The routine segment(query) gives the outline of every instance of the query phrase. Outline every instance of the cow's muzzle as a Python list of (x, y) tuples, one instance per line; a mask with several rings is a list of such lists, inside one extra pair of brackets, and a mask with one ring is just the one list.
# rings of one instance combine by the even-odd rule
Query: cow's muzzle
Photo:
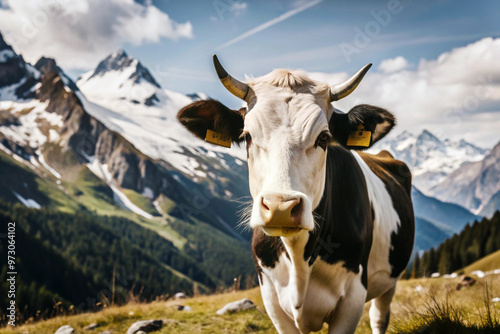
[(304, 199), (300, 196), (292, 196), (277, 194), (266, 194), (262, 196), (260, 204), (260, 213), (263, 225), (261, 226), (265, 233), (272, 236), (292, 236), (304, 228), (301, 225), (304, 209)]

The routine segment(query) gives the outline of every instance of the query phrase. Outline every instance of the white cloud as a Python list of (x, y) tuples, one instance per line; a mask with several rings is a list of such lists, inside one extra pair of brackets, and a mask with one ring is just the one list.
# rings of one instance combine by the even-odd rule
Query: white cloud
[[(435, 60), (421, 60), (417, 68), (413, 70), (385, 71), (368, 73), (356, 91), (349, 97), (334, 104), (338, 108), (346, 111), (359, 103), (368, 103), (387, 108), (397, 115), (399, 132), (404, 129), (413, 132), (428, 129), (443, 137), (462, 138), (489, 148), (500, 140), (500, 69), (497, 62), (500, 57), (500, 38), (495, 39), (488, 37), (463, 47), (457, 48), (442, 54)], [(312, 73), (311, 77), (333, 84), (345, 79), (351, 74), (343, 73), (324, 74)], [(394, 69), (398, 66), (384, 65), (388, 69)]]
[(4, 8), (0, 8), (0, 29), (8, 43), (12, 44), (17, 52), (21, 52), (28, 61), (35, 62), (41, 56), (54, 57), (65, 69), (87, 69), (95, 65), (102, 57), (115, 50), (125, 43), (132, 43), (136, 45), (158, 42), (162, 38), (168, 38), (174, 40), (193, 37), (192, 26), (190, 22), (178, 23), (147, 1), (143, 5), (131, 0), (50, 0), (46, 1), (28, 0), (21, 1), (9, 0), (2, 0)]
[(402, 56), (398, 56), (398, 57), (382, 61), (380, 65), (379, 66), (379, 70), (384, 73), (391, 73), (400, 71), (407, 68), (409, 65), (408, 61), (403, 57)]

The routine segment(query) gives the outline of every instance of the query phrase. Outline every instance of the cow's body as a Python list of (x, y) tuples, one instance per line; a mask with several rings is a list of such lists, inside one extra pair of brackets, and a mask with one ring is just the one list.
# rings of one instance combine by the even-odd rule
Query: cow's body
[[(279, 331), (283, 333), (298, 333), (298, 328), (304, 333), (321, 330), (324, 322), (329, 323), (331, 328), (340, 323), (352, 326), (344, 317), (357, 318), (352, 312), (358, 313), (363, 310), (357, 306), (385, 294), (392, 296), (398, 279), (405, 267), (413, 246), (414, 220), (410, 197), (411, 176), (405, 164), (393, 159), (386, 153), (376, 156), (349, 151), (339, 146), (332, 146), (328, 153), (325, 192), (321, 203), (315, 211), (317, 219), (321, 220), (320, 228), (311, 232), (302, 253), (294, 254), (299, 247), (286, 247), (279, 237), (269, 237), (258, 230), (254, 232), (252, 247), (259, 274), (259, 280), (265, 305)], [(353, 307), (337, 307), (341, 300), (353, 303)], [(297, 310), (295, 300), (303, 300), (302, 306)], [(297, 282), (308, 280), (307, 286), (301, 287)], [(376, 317), (376, 307), (371, 316)], [(298, 275), (296, 268), (303, 268)], [(302, 277), (293, 280), (294, 275)]]
[[(214, 62), (220, 79), (229, 91), (247, 102), (247, 107), (233, 111), (215, 100), (197, 101), (178, 112), (178, 119), (194, 134), (203, 139), (208, 129), (216, 131), (236, 142), (246, 141), (248, 157), (250, 191), (253, 199), (249, 226), (254, 230), (252, 245), (265, 307), (278, 331), (285, 334), (304, 333), (320, 330), (325, 322), (329, 324), (329, 333), (354, 333), (366, 301), (372, 300), (370, 311), (370, 323), (374, 333), (385, 333), (389, 321), (390, 307), (397, 281), (407, 264), (413, 247), (414, 219), (410, 195), (411, 175), (406, 165), (393, 159), (387, 151), (375, 156), (358, 151), (370, 146), (385, 136), (395, 124), (395, 117), (385, 109), (367, 105), (356, 106), (346, 114), (337, 113), (330, 103), (348, 95), (355, 89), (370, 66), (366, 66), (343, 84), (331, 86), (309, 79), (304, 73), (279, 70), (245, 84), (231, 77), (214, 57)], [(368, 140), (359, 140), (364, 134), (369, 133)]]

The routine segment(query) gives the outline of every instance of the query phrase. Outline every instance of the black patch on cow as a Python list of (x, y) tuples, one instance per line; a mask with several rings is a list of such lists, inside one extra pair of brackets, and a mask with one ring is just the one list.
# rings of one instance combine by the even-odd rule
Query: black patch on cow
[(406, 267), (411, 255), (413, 248), (415, 230), (414, 223), (414, 214), (411, 199), (411, 173), (406, 164), (400, 161), (393, 159), (390, 155), (380, 154), (376, 156), (361, 154), (361, 156), (370, 168), (383, 182), (392, 200), (392, 204), (400, 219), (400, 225), (397, 231), (393, 232), (391, 236), (391, 248), (389, 254), (389, 262), (392, 268), (391, 277), (395, 278), (401, 274)]
[(311, 266), (318, 256), (326, 263), (331, 264), (342, 262), (346, 269), (355, 273), (359, 273), (359, 265), (363, 267), (362, 284), (367, 288), (367, 264), (372, 242), (372, 233), (373, 227), (370, 202), (368, 196), (366, 181), (359, 165), (351, 152), (341, 146), (329, 146), (326, 164), (326, 183), (322, 199), (314, 213), (316, 219), (319, 226), (309, 233), (309, 238), (304, 251), (304, 258)]
[[(255, 263), (258, 273), (259, 277), (262, 282), (262, 272), (257, 260), (258, 258), (265, 267), (274, 268), (279, 259), (282, 252), (286, 252), (285, 248), (282, 242), (280, 237), (273, 237), (266, 235), (259, 227), (253, 231), (252, 242), (252, 249)], [(288, 252), (286, 255), (289, 258)]]

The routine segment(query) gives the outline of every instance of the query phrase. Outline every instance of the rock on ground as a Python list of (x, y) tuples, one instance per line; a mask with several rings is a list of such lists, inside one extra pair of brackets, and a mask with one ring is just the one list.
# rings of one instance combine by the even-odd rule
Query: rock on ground
[(179, 292), (175, 294), (174, 297), (175, 300), (181, 299), (185, 299), (186, 297), (186, 296), (183, 292)]
[(139, 321), (135, 323), (127, 330), (127, 334), (137, 334), (141, 331), (147, 333), (159, 330), (162, 328), (163, 322), (162, 320), (145, 320), (143, 321)]
[(233, 313), (249, 309), (255, 309), (256, 307), (254, 303), (248, 299), (245, 298), (238, 301), (232, 302), (227, 304), (222, 308), (216, 312), (218, 315), (222, 315), (228, 313)]
[(179, 311), (192, 311), (192, 308), (190, 306), (184, 305), (175, 305), (174, 307)]
[(92, 330), (99, 327), (100, 325), (96, 323), (91, 323), (93, 324), (90, 324), (82, 329), (86, 330)]
[(69, 325), (65, 325), (61, 327), (54, 333), (57, 334), (70, 334), (74, 333), (74, 329), (70, 326)]

